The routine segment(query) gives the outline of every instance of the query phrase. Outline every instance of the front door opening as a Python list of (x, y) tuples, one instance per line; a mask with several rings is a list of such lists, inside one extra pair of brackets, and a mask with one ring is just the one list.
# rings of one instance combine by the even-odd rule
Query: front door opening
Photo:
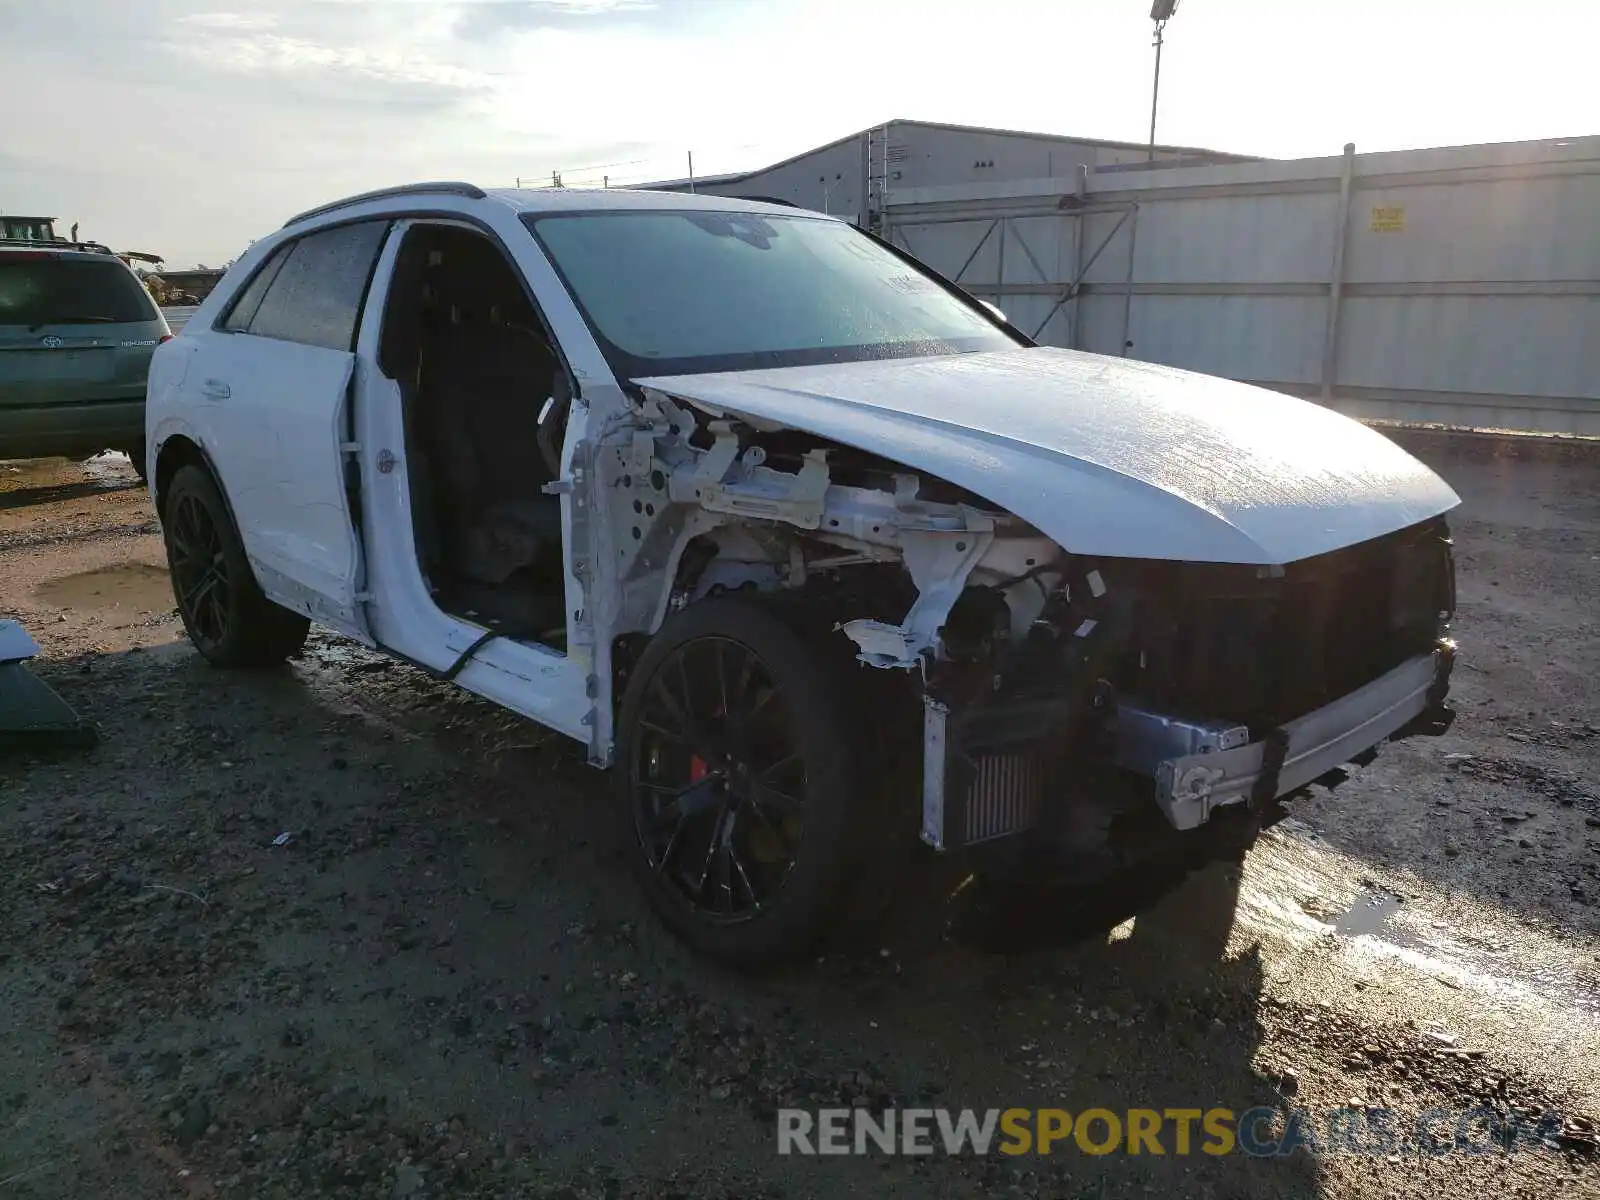
[(565, 648), (564, 585), (559, 496), (543, 494), (543, 485), (557, 477), (571, 381), (517, 273), (496, 244), (473, 231), (453, 226), (420, 225), (410, 230), (399, 254), (385, 312), (380, 361), (384, 372), (401, 385), (408, 475), (418, 565), (439, 608), (505, 636)]

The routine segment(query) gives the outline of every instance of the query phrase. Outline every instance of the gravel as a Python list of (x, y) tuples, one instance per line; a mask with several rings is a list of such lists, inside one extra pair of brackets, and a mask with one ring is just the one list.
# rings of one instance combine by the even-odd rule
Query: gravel
[[(0, 1195), (57, 1196), (708, 1198), (835, 1196), (1578, 1196), (1597, 1176), (1600, 798), (1591, 776), (1600, 711), (1593, 597), (1600, 572), (1600, 511), (1592, 461), (1500, 460), (1470, 442), (1424, 444), (1468, 501), (1457, 527), (1461, 582), (1460, 721), (1443, 739), (1394, 747), (1336, 791), (1313, 794), (1238, 867), (1209, 867), (1166, 895), (1088, 923), (1072, 905), (1040, 916), (1031, 951), (989, 954), (950, 934), (956, 905), (940, 872), (915, 875), (886, 921), (824, 948), (818, 959), (759, 978), (736, 976), (692, 959), (651, 921), (614, 854), (604, 786), (561, 740), (404, 667), (322, 634), (285, 670), (236, 676), (208, 670), (183, 641), (169, 598), (126, 569), (161, 564), (147, 501), (116, 469), (87, 475), (71, 464), (0, 464), (0, 611), (16, 612), (47, 649), (36, 670), (102, 730), (95, 750), (0, 764)], [(1260, 1160), (1196, 1155), (790, 1159), (774, 1153), (777, 1109), (866, 1106), (1252, 1107), (1292, 1105), (1559, 1111), (1556, 1145), (1518, 1155)]]

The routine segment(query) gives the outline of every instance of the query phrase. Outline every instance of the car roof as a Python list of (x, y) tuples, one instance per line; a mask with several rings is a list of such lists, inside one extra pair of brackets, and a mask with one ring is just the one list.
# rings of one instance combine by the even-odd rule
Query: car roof
[(483, 189), (466, 182), (437, 182), (406, 185), (364, 193), (325, 204), (296, 215), (284, 224), (286, 229), (315, 219), (330, 221), (348, 216), (348, 210), (377, 202), (402, 199), (417, 201), (446, 196), (502, 205), (517, 213), (566, 213), (584, 211), (703, 211), (746, 212), (777, 216), (807, 216), (822, 220), (838, 219), (787, 206), (714, 195), (631, 189), (562, 187)]

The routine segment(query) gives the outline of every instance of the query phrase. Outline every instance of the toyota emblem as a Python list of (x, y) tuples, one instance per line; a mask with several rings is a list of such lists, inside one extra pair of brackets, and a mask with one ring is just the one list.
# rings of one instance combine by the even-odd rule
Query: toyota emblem
[(61, 337), (54, 335), (47, 335), (41, 339), (42, 346), (46, 348), (59, 348), (63, 345), (63, 341)]

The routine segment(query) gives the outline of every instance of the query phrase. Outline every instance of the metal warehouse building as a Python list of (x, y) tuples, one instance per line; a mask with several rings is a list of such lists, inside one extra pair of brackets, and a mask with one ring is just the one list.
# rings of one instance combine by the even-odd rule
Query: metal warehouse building
[[(663, 190), (696, 191), (796, 205), (863, 223), (862, 214), (874, 221), (882, 215), (885, 200), (898, 191), (936, 186), (1006, 182), (1022, 179), (1076, 178), (1081, 170), (1145, 163), (1153, 156), (1148, 145), (914, 121), (898, 120), (845, 137), (773, 165), (750, 172), (669, 181), (646, 186)], [(1153, 160), (1170, 165), (1257, 161), (1248, 157), (1187, 147), (1157, 145)]]
[[(1047, 344), (1118, 354), (1214, 373), (1312, 397), (1361, 417), (1600, 436), (1600, 136), (1423, 150), (1293, 160), (1265, 160), (1192, 148), (1124, 143), (895, 120), (754, 172), (696, 179), (695, 190), (792, 204), (854, 219), (1006, 311), (1013, 324)], [(652, 185), (687, 191), (690, 180)]]

